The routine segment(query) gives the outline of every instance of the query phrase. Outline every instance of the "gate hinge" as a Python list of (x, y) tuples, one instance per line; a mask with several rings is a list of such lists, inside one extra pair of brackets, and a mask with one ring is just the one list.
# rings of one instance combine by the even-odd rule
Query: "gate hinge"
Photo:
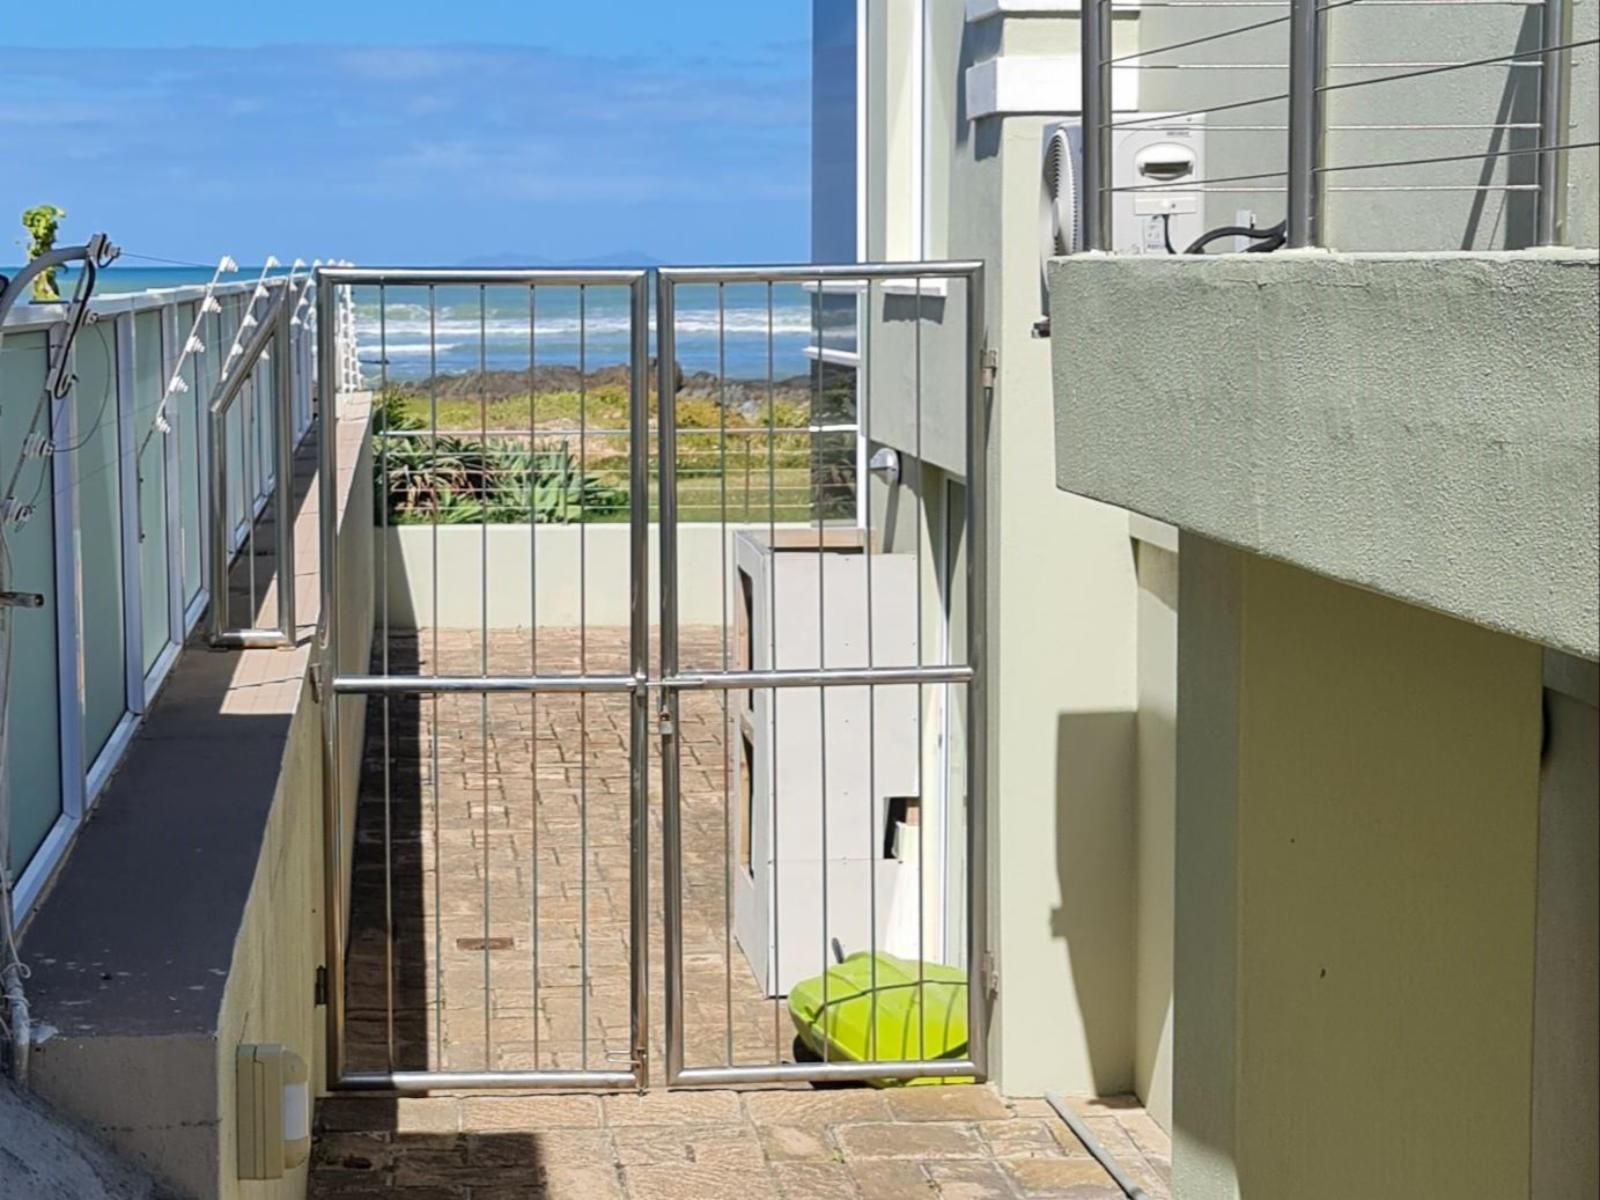
[(328, 1002), (328, 978), (326, 966), (318, 966), (315, 971), (314, 980), (314, 1006), (325, 1006)]
[(309, 675), (313, 702), (320, 704), (322, 697), (322, 673), (320, 661), (314, 661), (310, 664)]
[(985, 389), (995, 388), (998, 372), (999, 356), (997, 348), (985, 347), (982, 353), (981, 366), (981, 374), (982, 384)]
[(992, 998), (997, 996), (999, 992), (999, 974), (994, 955), (990, 952), (986, 952), (981, 959), (980, 977), (987, 995)]

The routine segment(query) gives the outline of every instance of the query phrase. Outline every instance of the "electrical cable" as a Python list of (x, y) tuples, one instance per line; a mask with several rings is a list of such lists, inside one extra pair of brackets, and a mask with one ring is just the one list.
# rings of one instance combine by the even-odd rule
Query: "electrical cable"
[(1263, 253), (1281, 248), (1286, 242), (1286, 221), (1266, 228), (1239, 226), (1224, 226), (1205, 232), (1182, 252), (1187, 255), (1203, 254), (1206, 245), (1227, 237), (1245, 237), (1260, 243), (1247, 248), (1246, 252)]

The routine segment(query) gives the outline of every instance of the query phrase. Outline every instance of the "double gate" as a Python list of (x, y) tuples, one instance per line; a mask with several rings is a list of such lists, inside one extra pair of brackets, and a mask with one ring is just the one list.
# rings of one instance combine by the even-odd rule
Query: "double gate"
[[(365, 448), (323, 422), (320, 489), (327, 1037), (330, 1086), (343, 1089), (592, 1088), (982, 1077), (992, 978), (986, 944), (984, 699), (985, 421), (981, 263), (637, 270), (319, 270), (319, 393), (324, 415), (362, 400), (338, 391), (335, 304), (354, 293), (375, 436)], [(349, 528), (340, 533), (341, 469), (367, 466), (375, 477), (376, 625), (369, 643), (361, 616), (373, 583)], [(795, 1036), (784, 997), (804, 974), (820, 1028), (867, 1021), (866, 1053)], [(852, 955), (867, 990), (828, 968)], [(868, 460), (869, 436), (901, 451)], [(808, 369), (781, 373), (802, 352)]]

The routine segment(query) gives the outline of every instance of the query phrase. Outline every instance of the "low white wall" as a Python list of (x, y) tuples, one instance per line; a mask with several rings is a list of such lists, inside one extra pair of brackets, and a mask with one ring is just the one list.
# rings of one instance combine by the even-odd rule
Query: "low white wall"
[[(376, 577), (380, 582), (378, 621), (394, 629), (481, 627), (484, 621), (485, 584), (487, 580), (487, 622), (490, 629), (541, 627), (626, 626), (630, 621), (629, 527), (621, 523), (600, 525), (399, 526), (376, 531)], [(685, 625), (723, 625), (726, 571), (736, 533), (744, 529), (768, 529), (762, 525), (682, 524), (678, 534), (680, 622)], [(659, 525), (649, 526), (651, 624), (655, 624), (660, 602)], [(808, 528), (803, 524), (779, 524), (779, 530)]]

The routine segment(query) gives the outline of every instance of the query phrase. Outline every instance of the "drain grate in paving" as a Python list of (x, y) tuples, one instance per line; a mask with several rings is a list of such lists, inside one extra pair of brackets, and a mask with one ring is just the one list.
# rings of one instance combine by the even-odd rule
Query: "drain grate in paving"
[(495, 937), (465, 937), (455, 939), (458, 950), (470, 952), (486, 952), (511, 950), (515, 948), (515, 938), (507, 936)]

